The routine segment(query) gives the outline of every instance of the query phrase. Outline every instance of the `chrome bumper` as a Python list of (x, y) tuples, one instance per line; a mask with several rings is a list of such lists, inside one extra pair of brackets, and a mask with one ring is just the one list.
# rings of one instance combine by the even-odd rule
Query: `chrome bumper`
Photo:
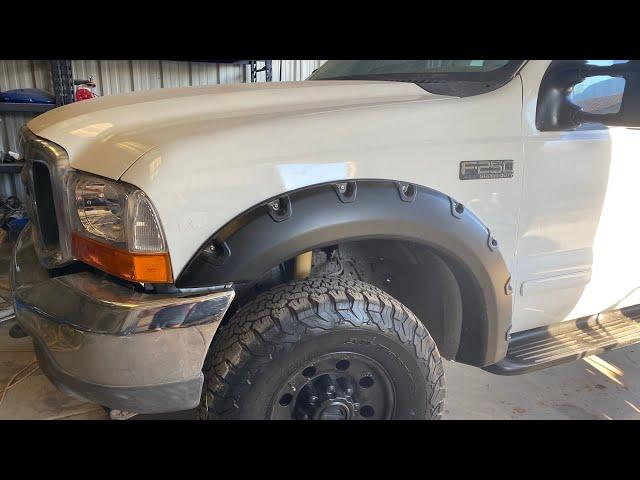
[(198, 404), (203, 383), (202, 366), (211, 341), (234, 295), (233, 289), (223, 289), (196, 296), (185, 296), (141, 293), (96, 273), (84, 272), (52, 277), (40, 265), (34, 251), (29, 226), (18, 237), (11, 261), (11, 282), (15, 312), (19, 324), (31, 336), (43, 371), (61, 390), (112, 408), (140, 413), (155, 413), (190, 409)]

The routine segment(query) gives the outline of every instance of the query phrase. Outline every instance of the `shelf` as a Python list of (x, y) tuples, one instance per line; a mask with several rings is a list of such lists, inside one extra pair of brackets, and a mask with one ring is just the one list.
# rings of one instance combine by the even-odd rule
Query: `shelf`
[(24, 162), (20, 163), (0, 163), (0, 173), (20, 173), (23, 166), (24, 166)]
[(39, 113), (48, 111), (54, 108), (57, 108), (55, 104), (22, 103), (4, 102), (0, 102), (0, 112), (28, 112)]

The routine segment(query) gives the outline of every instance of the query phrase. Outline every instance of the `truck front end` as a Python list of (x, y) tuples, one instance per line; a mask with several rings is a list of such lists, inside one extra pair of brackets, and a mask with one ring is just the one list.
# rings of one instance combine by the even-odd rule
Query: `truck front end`
[(67, 393), (116, 409), (142, 413), (158, 413), (192, 408), (199, 404), (203, 381), (202, 365), (210, 343), (234, 295), (228, 285), (186, 291), (173, 288), (173, 275), (161, 225), (152, 203), (141, 190), (129, 184), (83, 173), (70, 167), (67, 153), (62, 147), (35, 135), (27, 128), (23, 129), (21, 150), (26, 161), (22, 176), (28, 195), (28, 208), (31, 221), (17, 239), (9, 267), (15, 312), (19, 326), (33, 338), (35, 351), (43, 371), (56, 386)]

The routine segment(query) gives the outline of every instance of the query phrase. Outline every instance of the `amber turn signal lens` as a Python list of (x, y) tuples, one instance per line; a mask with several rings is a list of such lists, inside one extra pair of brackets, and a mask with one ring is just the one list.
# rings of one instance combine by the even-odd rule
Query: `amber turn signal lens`
[(173, 282), (171, 267), (168, 253), (147, 254), (124, 251), (83, 236), (73, 232), (72, 237), (72, 251), (75, 258), (94, 267), (113, 275), (130, 281), (156, 283), (169, 283)]

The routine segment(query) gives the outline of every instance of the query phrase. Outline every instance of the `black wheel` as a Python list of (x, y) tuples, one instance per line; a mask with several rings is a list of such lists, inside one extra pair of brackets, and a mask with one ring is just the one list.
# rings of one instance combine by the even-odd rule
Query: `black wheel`
[(217, 419), (438, 419), (441, 415), (444, 403), (444, 373), (441, 359), (435, 344), (425, 328), (408, 308), (378, 288), (359, 281), (325, 277), (318, 277), (277, 286), (242, 307), (215, 337), (204, 365), (205, 384), (200, 409), (200, 418)]

